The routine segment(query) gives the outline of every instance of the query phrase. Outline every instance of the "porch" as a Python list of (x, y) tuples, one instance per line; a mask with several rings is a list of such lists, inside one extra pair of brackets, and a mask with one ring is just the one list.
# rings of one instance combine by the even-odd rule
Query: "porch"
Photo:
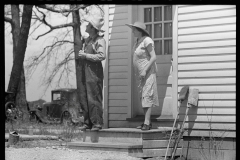
[[(170, 133), (172, 128), (168, 126), (156, 127), (158, 122), (153, 120), (153, 129), (147, 131), (143, 131), (139, 129), (132, 128), (111, 128), (103, 129), (99, 131), (95, 132), (88, 130), (82, 132), (82, 137), (77, 140), (68, 143), (68, 147), (76, 149), (99, 150), (113, 151), (114, 150), (123, 152), (127, 152), (129, 156), (141, 158), (160, 157), (164, 157), (166, 152), (167, 147)], [(176, 156), (181, 155), (182, 139), (179, 144), (177, 149)], [(136, 121), (130, 122), (128, 127), (134, 125), (135, 123), (139, 125), (140, 123)], [(171, 154), (171, 149), (169, 149), (168, 156), (172, 155)], [(172, 124), (174, 123), (169, 121), (169, 125)]]

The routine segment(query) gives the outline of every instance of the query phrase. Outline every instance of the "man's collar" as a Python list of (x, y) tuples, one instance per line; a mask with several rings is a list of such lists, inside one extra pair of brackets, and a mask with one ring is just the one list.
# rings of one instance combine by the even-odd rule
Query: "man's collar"
[(92, 41), (96, 41), (95, 40), (98, 36), (98, 34), (96, 34), (94, 35), (92, 36), (94, 37), (90, 37)]

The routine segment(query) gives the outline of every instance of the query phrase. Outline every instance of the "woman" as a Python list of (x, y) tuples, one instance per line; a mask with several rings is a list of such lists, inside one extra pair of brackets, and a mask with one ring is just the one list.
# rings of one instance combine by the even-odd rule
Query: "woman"
[(103, 27), (104, 21), (102, 17), (94, 16), (90, 16), (85, 20), (90, 23), (86, 27), (86, 31), (89, 35), (89, 38), (85, 42), (83, 50), (79, 50), (78, 58), (83, 59), (84, 65), (84, 77), (83, 81), (85, 88), (82, 88), (86, 91), (87, 99), (87, 105), (81, 105), (83, 111), (84, 119), (84, 125), (78, 129), (82, 130), (90, 129), (93, 131), (97, 131), (102, 129), (103, 123), (103, 114), (102, 101), (103, 97), (102, 93), (103, 87), (103, 69), (101, 61), (105, 60), (106, 50), (106, 43), (103, 37), (99, 35), (99, 32), (105, 32), (101, 28)]
[(125, 24), (131, 28), (134, 35), (137, 39), (133, 47), (133, 65), (136, 78), (138, 81), (138, 90), (139, 98), (141, 102), (145, 117), (144, 123), (137, 127), (138, 129), (145, 130), (149, 130), (152, 128), (151, 121), (151, 113), (152, 107), (160, 106), (159, 105), (157, 89), (156, 74), (157, 69), (156, 64), (156, 55), (154, 49), (154, 43), (152, 39), (151, 39), (144, 23), (140, 22), (136, 22), (133, 24)]

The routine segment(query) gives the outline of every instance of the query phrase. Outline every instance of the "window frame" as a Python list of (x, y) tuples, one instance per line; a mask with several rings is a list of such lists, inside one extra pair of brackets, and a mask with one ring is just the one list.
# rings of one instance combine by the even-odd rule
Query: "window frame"
[[(170, 20), (164, 20), (164, 7), (167, 6), (171, 6), (172, 11), (171, 12), (173, 11), (173, 5), (156, 5), (152, 6), (144, 6), (143, 9), (143, 22), (146, 26), (150, 24), (151, 26), (151, 31), (153, 32), (149, 34), (153, 36), (151, 37), (154, 42), (157, 41), (162, 41), (161, 48), (162, 54), (158, 53), (155, 54), (158, 55), (172, 55), (173, 53), (173, 13), (172, 15), (172, 19)], [(160, 38), (154, 38), (154, 25), (157, 24), (161, 24), (162, 26), (162, 37)], [(172, 36), (170, 37), (164, 37), (164, 24), (166, 24), (167, 23), (171, 23), (172, 27), (171, 29), (172, 31)], [(154, 9), (158, 7), (161, 7), (162, 17), (161, 21), (154, 21)], [(172, 53), (168, 54), (165, 54), (164, 51), (165, 48), (164, 45), (165, 40), (171, 40), (172, 42), (171, 41), (172, 49)], [(146, 8), (151, 8), (151, 22), (145, 22), (144, 18), (145, 16), (145, 12), (144, 12)]]

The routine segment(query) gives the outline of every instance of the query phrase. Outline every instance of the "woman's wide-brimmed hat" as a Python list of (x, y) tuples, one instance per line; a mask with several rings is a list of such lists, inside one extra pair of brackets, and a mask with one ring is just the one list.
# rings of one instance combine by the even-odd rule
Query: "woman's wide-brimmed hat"
[(84, 20), (90, 23), (91, 23), (91, 25), (99, 31), (101, 32), (105, 32), (105, 31), (101, 29), (104, 24), (104, 18), (100, 16), (96, 15), (91, 15), (87, 17), (84, 19)]
[(149, 33), (146, 29), (146, 25), (144, 23), (140, 22), (136, 21), (138, 22), (136, 22), (133, 24), (124, 24), (126, 25), (130, 27), (130, 28), (135, 27), (140, 29), (144, 32), (149, 36), (151, 35)]

